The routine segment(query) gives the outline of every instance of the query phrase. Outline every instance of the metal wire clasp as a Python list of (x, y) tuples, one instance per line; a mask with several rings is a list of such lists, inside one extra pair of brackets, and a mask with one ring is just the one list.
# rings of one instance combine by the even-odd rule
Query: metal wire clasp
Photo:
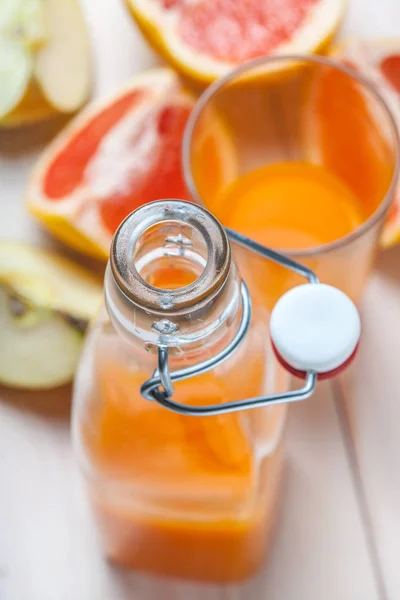
[[(144, 382), (139, 391), (145, 399), (155, 401), (169, 409), (182, 414), (197, 416), (216, 415), (269, 405), (296, 401), (308, 398), (315, 389), (317, 377), (316, 373), (311, 371), (306, 373), (305, 385), (300, 389), (281, 393), (207, 406), (190, 406), (175, 402), (172, 398), (174, 391), (173, 383), (210, 371), (232, 355), (241, 343), (249, 330), (252, 312), (250, 295), (246, 285), (242, 283), (241, 293), (242, 297), (242, 313), (239, 327), (233, 339), (224, 349), (212, 358), (192, 366), (171, 373), (169, 369), (168, 356), (168, 347), (164, 345), (158, 345), (158, 367), (151, 378)], [(307, 267), (232, 230), (226, 229), (229, 237), (237, 243), (286, 268), (299, 274), (308, 280), (310, 284), (318, 284), (319, 280), (313, 271)]]

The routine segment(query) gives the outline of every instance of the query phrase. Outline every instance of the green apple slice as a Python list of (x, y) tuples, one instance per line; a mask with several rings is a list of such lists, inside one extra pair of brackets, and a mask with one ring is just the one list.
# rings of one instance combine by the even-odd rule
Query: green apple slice
[(21, 0), (3, 0), (0, 4), (0, 32), (7, 32), (13, 28), (15, 22), (15, 18), (16, 14), (20, 11), (21, 4)]
[(44, 0), (0, 0), (0, 119), (14, 110), (23, 99), (28, 89), (34, 70), (34, 50), (44, 43), (46, 36), (44, 5)]
[(13, 41), (20, 42), (29, 49), (35, 49), (46, 40), (45, 11), (45, 0), (1, 0), (0, 5), (0, 35), (11, 38)]
[(9, 386), (31, 389), (47, 389), (64, 384), (72, 379), (81, 350), (84, 330), (97, 311), (102, 297), (102, 287), (97, 279), (85, 270), (71, 262), (44, 250), (10, 242), (0, 242), (0, 383)]
[(27, 90), (33, 71), (33, 61), (31, 56), (27, 49), (21, 44), (9, 38), (0, 36), (0, 119), (12, 111), (22, 100)]
[(28, 305), (23, 301), (4, 288), (0, 288), (0, 383), (10, 386), (29, 389), (46, 389), (62, 385), (69, 382), (73, 376), (79, 356), (82, 343), (83, 334), (69, 324), (63, 316), (51, 311)]
[(51, 309), (83, 319), (89, 320), (98, 306), (101, 295), (101, 286), (98, 279), (86, 270), (72, 262), (53, 253), (36, 247), (9, 241), (1, 241), (0, 246), (0, 282), (13, 289), (18, 296), (29, 299), (35, 305)]
[(35, 74), (38, 82), (48, 102), (60, 112), (72, 112), (76, 110), (87, 100), (90, 89), (90, 67), (89, 44), (84, 19), (78, 0), (45, 0), (45, 10), (47, 41), (38, 51), (35, 63)]

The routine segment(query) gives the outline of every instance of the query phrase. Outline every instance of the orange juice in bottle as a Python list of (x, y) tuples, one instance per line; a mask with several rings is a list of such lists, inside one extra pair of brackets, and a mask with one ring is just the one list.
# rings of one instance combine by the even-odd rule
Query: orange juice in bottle
[[(265, 556), (274, 522), (282, 463), (281, 437), (285, 416), (285, 404), (209, 416), (192, 416), (171, 411), (141, 395), (141, 386), (159, 367), (159, 347), (167, 348), (169, 369), (175, 372), (211, 358), (223, 350), (236, 336), (243, 312), (241, 283), (226, 234), (216, 219), (201, 207), (186, 202), (164, 201), (143, 206), (127, 218), (115, 235), (105, 281), (106, 307), (88, 337), (76, 379), (73, 416), (74, 443), (103, 539), (106, 554), (114, 562), (135, 569), (193, 580), (226, 582), (244, 579), (256, 571)], [(205, 407), (287, 390), (287, 375), (276, 363), (269, 341), (268, 315), (262, 305), (254, 304), (249, 328), (243, 340), (228, 358), (207, 372), (174, 383), (174, 400), (186, 407)]]

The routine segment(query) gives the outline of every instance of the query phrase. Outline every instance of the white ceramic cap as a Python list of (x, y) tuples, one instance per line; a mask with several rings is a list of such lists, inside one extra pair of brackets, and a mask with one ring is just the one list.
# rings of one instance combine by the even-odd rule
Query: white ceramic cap
[(290, 366), (299, 371), (314, 371), (318, 373), (326, 373), (339, 367), (349, 359), (356, 349), (360, 337), (361, 327), (359, 314), (353, 302), (341, 291), (331, 286), (323, 284), (306, 284), (294, 288), (287, 292), (279, 299), (272, 312), (270, 324), (270, 332), (272, 340), (279, 355)]

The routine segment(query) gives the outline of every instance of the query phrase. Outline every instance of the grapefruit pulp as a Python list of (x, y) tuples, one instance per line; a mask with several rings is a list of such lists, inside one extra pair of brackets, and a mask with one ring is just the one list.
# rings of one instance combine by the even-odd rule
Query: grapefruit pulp
[(250, 59), (271, 54), (315, 52), (328, 42), (338, 27), (345, 5), (344, 0), (282, 0), (278, 3), (271, 0), (235, 0), (196, 0), (126, 0), (135, 19), (150, 44), (175, 66), (191, 78), (204, 83), (208, 83), (246, 61)]
[[(123, 219), (141, 204), (162, 198), (189, 199), (181, 168), (181, 146), (184, 129), (194, 103), (194, 98), (184, 90), (176, 74), (168, 69), (157, 69), (139, 75), (127, 86), (107, 101), (90, 106), (74, 119), (46, 150), (33, 172), (28, 189), (28, 205), (33, 214), (58, 237), (76, 249), (99, 258), (107, 258), (112, 235)], [(205, 138), (218, 149), (221, 166), (218, 172), (221, 181), (225, 178), (224, 171), (228, 166), (224, 149), (225, 131), (213, 121), (212, 127), (204, 126)]]

